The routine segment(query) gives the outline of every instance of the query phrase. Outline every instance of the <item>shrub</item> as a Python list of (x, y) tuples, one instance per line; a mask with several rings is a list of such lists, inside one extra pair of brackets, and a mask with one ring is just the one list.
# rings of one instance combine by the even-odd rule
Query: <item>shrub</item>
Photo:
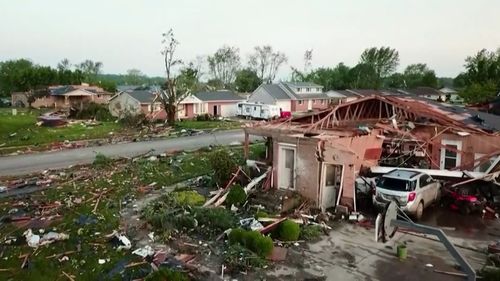
[(198, 192), (190, 190), (191, 191), (179, 191), (173, 192), (171, 193), (173, 198), (178, 205), (185, 206), (201, 206), (205, 201), (205, 197), (198, 193)]
[[(231, 228), (235, 227), (237, 223), (237, 219), (231, 211), (223, 208), (196, 208), (194, 212), (199, 225), (200, 226), (205, 226), (206, 232), (205, 234), (212, 235), (218, 235), (224, 231)], [(202, 231), (201, 227), (199, 227), (199, 230)]]
[(312, 240), (317, 238), (321, 236), (323, 233), (321, 226), (317, 225), (307, 225), (303, 227), (300, 234), (300, 237), (305, 240)]
[(92, 102), (90, 103), (83, 104), (81, 108), (75, 110), (75, 109), (71, 110), (69, 117), (79, 119), (94, 119), (100, 121), (111, 121), (115, 119), (111, 114), (109, 110), (106, 105), (98, 104)]
[(256, 219), (261, 218), (266, 218), (270, 216), (265, 212), (260, 210), (259, 210), (255, 213), (255, 217)]
[(229, 246), (227, 250), (224, 253), (224, 263), (230, 271), (238, 272), (245, 271), (251, 268), (264, 268), (267, 264), (266, 260), (260, 257), (251, 251), (240, 244), (236, 243)]
[(261, 257), (266, 257), (272, 252), (273, 248), (273, 242), (271, 238), (263, 235), (257, 231), (247, 231), (240, 228), (236, 228), (238, 229), (233, 229), (229, 235), (229, 240), (230, 244), (239, 244), (245, 247)]
[(278, 230), (279, 238), (283, 241), (294, 241), (298, 240), (300, 233), (300, 226), (296, 223), (290, 220), (285, 220), (279, 225)]
[(128, 113), (127, 112), (124, 116), (119, 119), (120, 124), (127, 127), (142, 127), (143, 125), (147, 125), (149, 122), (147, 118), (146, 118), (144, 114), (133, 115)]
[(229, 240), (229, 243), (232, 244), (240, 243), (241, 244), (243, 240), (243, 238), (246, 232), (247, 231), (241, 228), (234, 228), (236, 229), (232, 229), (228, 236)]
[(159, 271), (154, 271), (148, 275), (145, 279), (145, 281), (189, 281), (189, 278), (187, 274), (182, 272), (163, 267), (158, 270)]
[(211, 120), (211, 116), (210, 115), (206, 113), (206, 114), (197, 115), (196, 117), (196, 121), (209, 121)]
[(178, 229), (184, 229), (182, 228), (189, 230), (194, 228), (197, 227), (198, 223), (196, 219), (190, 214), (185, 214), (177, 216), (173, 220), (173, 224), (175, 224), (175, 228)]
[(218, 149), (209, 154), (209, 162), (211, 163), (211, 167), (214, 172), (214, 179), (216, 183), (220, 186), (222, 186), (229, 181), (232, 176), (232, 173), (236, 170), (237, 166), (236, 162), (226, 149)]
[(94, 160), (92, 165), (98, 168), (101, 168), (109, 166), (111, 164), (112, 160), (103, 154), (101, 153), (97, 153)]
[(226, 199), (226, 204), (229, 206), (233, 205), (238, 206), (242, 205), (246, 202), (247, 195), (243, 188), (239, 185), (234, 185), (230, 190)]

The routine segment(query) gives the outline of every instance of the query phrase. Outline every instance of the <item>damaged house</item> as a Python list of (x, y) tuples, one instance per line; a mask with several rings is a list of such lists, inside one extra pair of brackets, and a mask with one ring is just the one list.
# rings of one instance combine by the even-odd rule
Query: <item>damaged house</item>
[(264, 136), (267, 140), (267, 163), (272, 166), (272, 187), (296, 191), (322, 209), (341, 205), (356, 211), (355, 181), (359, 174), (367, 168), (383, 164), (395, 167), (403, 167), (460, 170), (473, 170), (482, 167), (491, 170), (490, 165), (498, 165), (498, 158), (500, 154), (500, 118), (496, 116), (436, 102), (416, 96), (382, 94), (368, 96), (321, 111), (295, 118), (268, 123), (254, 124), (245, 128), (245, 144), (248, 144), (249, 135)]

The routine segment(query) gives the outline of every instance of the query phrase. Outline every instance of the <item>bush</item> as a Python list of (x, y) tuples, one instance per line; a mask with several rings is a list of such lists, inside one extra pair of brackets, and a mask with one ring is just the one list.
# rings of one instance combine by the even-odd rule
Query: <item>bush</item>
[(263, 235), (257, 231), (247, 231), (240, 228), (236, 228), (238, 229), (233, 229), (229, 235), (229, 240), (230, 244), (239, 244), (245, 247), (261, 257), (266, 257), (272, 252), (273, 248), (273, 242), (271, 238)]
[(180, 191), (172, 192), (171, 194), (176, 203), (181, 206), (202, 206), (205, 201), (205, 197), (198, 193), (198, 192), (190, 190), (191, 191)]
[(231, 178), (233, 173), (237, 168), (237, 164), (233, 158), (226, 149), (218, 149), (209, 154), (209, 162), (211, 163), (211, 167), (214, 172), (214, 179), (216, 183), (220, 186), (222, 186), (228, 182)]
[(146, 118), (144, 114), (140, 114), (136, 115), (127, 114), (120, 118), (119, 120), (120, 124), (126, 127), (138, 127), (138, 128), (143, 126), (149, 124), (149, 122), (147, 118)]
[(255, 213), (255, 217), (256, 219), (261, 218), (265, 218), (269, 217), (269, 213), (268, 215), (266, 212), (259, 210)]
[(94, 119), (98, 121), (111, 121), (115, 119), (111, 114), (107, 106), (102, 104), (97, 104), (92, 102), (90, 103), (83, 104), (81, 108), (72, 110), (71, 109), (69, 117), (79, 119)]
[(301, 231), (300, 236), (303, 240), (312, 240), (317, 238), (321, 236), (323, 233), (321, 226), (317, 225), (307, 225), (303, 227)]
[(112, 160), (103, 154), (101, 153), (97, 153), (94, 160), (92, 165), (95, 167), (100, 168), (106, 167), (110, 165), (112, 162)]
[(224, 253), (224, 263), (230, 271), (237, 272), (245, 271), (251, 268), (264, 268), (267, 264), (266, 260), (260, 257), (251, 251), (240, 244), (236, 243), (229, 246), (227, 250)]
[(290, 220), (285, 220), (279, 225), (278, 230), (279, 238), (283, 241), (297, 241), (300, 235), (300, 226), (296, 223)]
[(241, 228), (234, 228), (236, 229), (232, 229), (228, 236), (230, 245), (231, 244), (235, 244), (238, 243), (242, 244), (242, 242), (247, 231)]
[(198, 230), (203, 232), (201, 226), (205, 226), (205, 234), (210, 236), (217, 235), (228, 229), (233, 228), (237, 225), (237, 220), (233, 213), (229, 210), (222, 208), (196, 208), (194, 212), (199, 225)]
[(185, 229), (190, 230), (198, 226), (198, 223), (196, 219), (190, 214), (184, 214), (178, 216), (173, 219), (173, 224), (175, 224), (175, 229)]
[(154, 271), (148, 275), (145, 279), (145, 281), (189, 281), (189, 278), (187, 274), (182, 272), (163, 267), (158, 270), (159, 271)]
[(226, 202), (228, 206), (234, 205), (237, 206), (243, 205), (246, 201), (247, 195), (243, 188), (239, 185), (234, 185), (230, 190), (227, 197), (225, 202)]
[(197, 115), (196, 117), (196, 121), (210, 121), (212, 119), (210, 115), (207, 113), (205, 114)]

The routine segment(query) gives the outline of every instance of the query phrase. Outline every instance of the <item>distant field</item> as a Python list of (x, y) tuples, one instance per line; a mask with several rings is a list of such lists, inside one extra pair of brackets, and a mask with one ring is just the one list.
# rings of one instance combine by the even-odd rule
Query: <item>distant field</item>
[(112, 122), (102, 122), (101, 125), (93, 127), (85, 127), (79, 124), (58, 128), (42, 127), (36, 126), (36, 118), (43, 112), (39, 110), (18, 109), (18, 114), (13, 117), (11, 108), (2, 108), (0, 111), (0, 144), (2, 148), (8, 147), (34, 145), (42, 145), (58, 141), (86, 139), (94, 139), (108, 137), (110, 132), (117, 133), (123, 129), (119, 124)]

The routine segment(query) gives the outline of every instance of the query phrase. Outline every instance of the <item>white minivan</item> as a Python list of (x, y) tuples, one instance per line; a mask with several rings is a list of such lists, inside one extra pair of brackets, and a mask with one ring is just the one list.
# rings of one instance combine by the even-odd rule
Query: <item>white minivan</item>
[(376, 184), (375, 193), (372, 199), (374, 205), (378, 208), (383, 208), (391, 201), (396, 201), (401, 209), (407, 213), (414, 216), (417, 220), (422, 217), (424, 209), (433, 203), (439, 200), (441, 194), (440, 187), (440, 183), (427, 174), (421, 172), (408, 170), (396, 169), (378, 178)]

